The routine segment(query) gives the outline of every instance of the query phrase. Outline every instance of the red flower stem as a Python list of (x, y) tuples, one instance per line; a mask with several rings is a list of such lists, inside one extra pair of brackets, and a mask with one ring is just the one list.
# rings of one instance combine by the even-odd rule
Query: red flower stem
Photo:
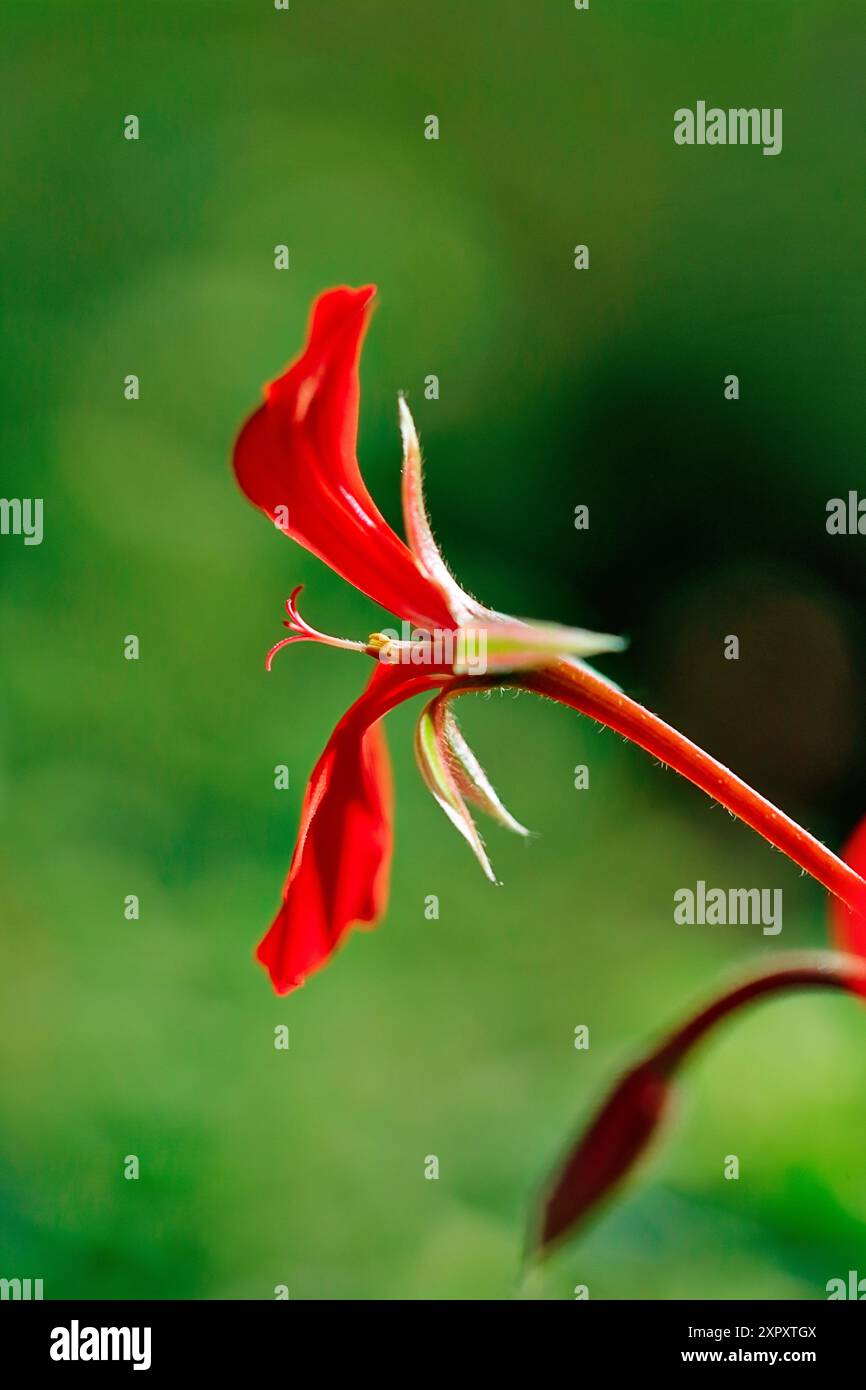
[(805, 988), (829, 988), (856, 994), (866, 981), (866, 965), (855, 956), (825, 952), (809, 952), (783, 958), (774, 965), (758, 972), (716, 998), (672, 1033), (654, 1050), (647, 1061), (655, 1071), (660, 1070), (669, 1075), (682, 1061), (687, 1053), (719, 1022), (742, 1007), (770, 994)]
[(519, 673), (510, 683), (558, 701), (590, 717), (625, 736), (707, 793), (786, 855), (854, 911), (863, 911), (866, 904), (866, 881), (811, 834), (711, 756), (656, 715), (587, 668), (561, 660), (539, 670)]

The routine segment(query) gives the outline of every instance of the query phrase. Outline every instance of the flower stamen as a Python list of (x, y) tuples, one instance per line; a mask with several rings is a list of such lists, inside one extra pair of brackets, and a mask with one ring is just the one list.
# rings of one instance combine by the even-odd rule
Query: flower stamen
[(282, 639), (269, 650), (266, 657), (266, 670), (270, 671), (274, 656), (283, 647), (301, 641), (314, 641), (333, 647), (364, 652), (368, 649), (366, 643), (335, 637), (315, 629), (302, 618), (297, 607), (297, 599), (304, 586), (299, 584), (286, 601), (285, 605), (289, 618), (283, 621), (283, 626), (292, 629), (293, 635)]

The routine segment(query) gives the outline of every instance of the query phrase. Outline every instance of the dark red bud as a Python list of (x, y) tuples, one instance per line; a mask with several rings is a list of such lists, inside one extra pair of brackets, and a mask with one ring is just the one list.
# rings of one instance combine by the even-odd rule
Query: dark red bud
[(646, 1148), (665, 1115), (674, 1090), (674, 1073), (698, 1042), (723, 1019), (766, 996), (803, 988), (830, 988), (851, 993), (866, 994), (866, 961), (849, 955), (814, 952), (783, 958), (773, 968), (762, 968), (716, 996), (708, 1005), (693, 1013), (652, 1052), (621, 1079), (569, 1153), (544, 1194), (529, 1254), (544, 1254), (560, 1239), (574, 1230), (625, 1177)]
[(617, 1085), (566, 1160), (543, 1204), (541, 1226), (535, 1245), (537, 1251), (544, 1252), (571, 1229), (615, 1187), (631, 1168), (647, 1146), (667, 1109), (672, 1089), (668, 1077), (653, 1057), (628, 1073)]

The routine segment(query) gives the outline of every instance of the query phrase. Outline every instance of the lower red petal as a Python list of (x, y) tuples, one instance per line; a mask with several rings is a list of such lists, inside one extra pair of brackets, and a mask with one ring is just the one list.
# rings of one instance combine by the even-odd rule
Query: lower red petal
[(361, 698), (342, 717), (314, 770), (305, 794), (298, 838), (279, 911), (257, 951), (257, 958), (267, 969), (276, 992), (282, 995), (302, 984), (307, 977), (325, 963), (354, 924), (373, 924), (383, 913), (387, 899), (392, 842), (391, 816), (392, 804), (390, 765), (383, 731), (378, 721), (390, 708), (420, 690), (429, 688), (429, 678), (395, 667), (379, 665)]

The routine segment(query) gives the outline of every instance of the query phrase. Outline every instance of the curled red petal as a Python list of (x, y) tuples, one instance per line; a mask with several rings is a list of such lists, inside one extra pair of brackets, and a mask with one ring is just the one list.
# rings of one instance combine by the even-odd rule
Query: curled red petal
[[(830, 899), (829, 907), (832, 936), (839, 949), (866, 961), (866, 893), (861, 893), (862, 903), (849, 905), (834, 897)], [(859, 824), (842, 849), (841, 858), (862, 877), (866, 877), (866, 817)], [(858, 976), (853, 982), (857, 992), (866, 998), (866, 982)]]
[(255, 954), (268, 971), (276, 993), (284, 994), (302, 984), (306, 977), (325, 964), (354, 923), (372, 924), (385, 910), (392, 845), (390, 767), (384, 735), (378, 722), (389, 709), (420, 690), (429, 688), (429, 678), (401, 667), (378, 664), (364, 693), (341, 718), (312, 774), (305, 794), (298, 837), (280, 909)]
[(314, 305), (306, 347), (296, 361), (265, 389), (265, 401), (245, 423), (234, 448), (234, 469), (245, 495), (291, 536), (384, 608), (421, 626), (448, 628), (454, 625), (442, 591), (422, 571), (411, 552), (383, 518), (363, 482), (356, 457), (359, 393), (358, 362), (375, 287), (356, 289), (341, 287), (323, 293)]

